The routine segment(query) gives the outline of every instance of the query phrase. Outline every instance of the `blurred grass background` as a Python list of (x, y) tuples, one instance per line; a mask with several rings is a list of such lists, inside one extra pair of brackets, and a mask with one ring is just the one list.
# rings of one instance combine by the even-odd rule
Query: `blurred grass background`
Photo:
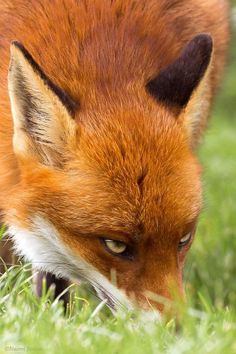
[(236, 8), (233, 14), (234, 22), (234, 30), (231, 41), (231, 49), (226, 70), (225, 80), (222, 85), (209, 125), (200, 154), (204, 169), (205, 210), (201, 218), (196, 240), (190, 255), (185, 272), (187, 287), (193, 296), (200, 290), (212, 300), (215, 305), (226, 305), (232, 300), (236, 309), (236, 281), (233, 280), (236, 276), (236, 33), (235, 29), (236, 23)]

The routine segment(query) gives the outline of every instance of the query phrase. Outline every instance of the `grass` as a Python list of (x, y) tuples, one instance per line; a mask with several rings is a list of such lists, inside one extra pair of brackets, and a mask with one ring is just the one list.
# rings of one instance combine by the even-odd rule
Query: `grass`
[[(0, 353), (24, 352), (53, 353), (58, 354), (63, 353), (102, 353), (134, 353), (138, 354), (149, 353), (210, 353), (219, 354), (236, 353), (236, 263), (235, 259), (236, 245), (236, 108), (236, 68), (232, 64), (228, 70), (225, 82), (200, 154), (204, 166), (205, 210), (200, 221), (197, 237), (188, 260), (185, 273), (186, 287), (188, 298), (188, 305), (180, 316), (181, 325), (177, 325), (173, 319), (168, 322), (160, 322), (154, 318), (145, 319), (137, 313), (134, 318), (127, 314), (120, 314), (114, 319), (105, 308), (99, 308), (100, 304), (83, 289), (73, 289), (70, 307), (64, 317), (62, 305), (57, 301), (52, 302), (50, 293), (44, 295), (41, 300), (36, 300), (31, 290), (31, 277), (27, 266), (16, 266), (0, 277)], [(236, 62), (236, 47), (231, 54), (231, 63)]]

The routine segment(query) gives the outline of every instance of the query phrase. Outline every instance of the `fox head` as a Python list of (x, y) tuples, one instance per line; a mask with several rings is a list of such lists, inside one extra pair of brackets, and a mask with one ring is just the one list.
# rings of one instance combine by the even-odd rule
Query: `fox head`
[(189, 43), (175, 62), (160, 71), (158, 75), (141, 84), (134, 85), (118, 97), (116, 103), (111, 101), (110, 97), (101, 97), (101, 104), (92, 108), (75, 101), (64, 91), (55, 84), (20, 43), (14, 41), (11, 46), (11, 62), (9, 72), (9, 91), (14, 127), (13, 148), (18, 161), (20, 174), (18, 184), (6, 202), (6, 221), (15, 242), (16, 249), (37, 267), (71, 279), (88, 281), (112, 308), (135, 303), (146, 309), (151, 304), (162, 311), (162, 305), (149, 299), (147, 293), (170, 299), (173, 288), (183, 297), (182, 274), (185, 258), (193, 240), (202, 203), (200, 169), (193, 147), (195, 123), (189, 113), (193, 104), (204, 92), (204, 84), (212, 53), (212, 41), (210, 36), (201, 33)]

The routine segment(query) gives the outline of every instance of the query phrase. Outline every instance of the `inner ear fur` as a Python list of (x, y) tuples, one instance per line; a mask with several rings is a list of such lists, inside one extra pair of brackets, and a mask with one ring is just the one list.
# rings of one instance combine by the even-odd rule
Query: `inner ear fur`
[(74, 140), (76, 133), (76, 124), (73, 119), (76, 105), (70, 97), (50, 80), (21, 43), (14, 41), (11, 45), (11, 59), (8, 77), (8, 83), (14, 127), (14, 136), (13, 145), (16, 154), (26, 158), (36, 159), (47, 165), (59, 165), (63, 160), (66, 151), (66, 146)]
[(158, 101), (168, 106), (176, 108), (180, 111), (187, 105), (193, 93), (200, 83), (204, 76), (210, 63), (213, 49), (213, 42), (211, 36), (207, 34), (199, 34), (190, 41), (185, 48), (182, 53), (177, 59), (177, 60), (162, 70), (160, 72), (157, 77), (154, 78), (149, 81), (146, 86), (148, 92)]

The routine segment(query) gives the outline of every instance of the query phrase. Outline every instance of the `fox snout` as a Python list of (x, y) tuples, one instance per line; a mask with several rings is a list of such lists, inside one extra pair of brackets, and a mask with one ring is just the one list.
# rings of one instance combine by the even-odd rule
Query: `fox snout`
[[(168, 270), (168, 264), (167, 262), (165, 269), (157, 264), (153, 267), (149, 268), (141, 273), (135, 275), (133, 279), (127, 279), (124, 274), (119, 274), (119, 271), (112, 270), (111, 279), (116, 279), (115, 286), (125, 294), (132, 307), (141, 309), (147, 311), (157, 310), (160, 313), (166, 314), (173, 310), (176, 305), (184, 304), (185, 300), (185, 295), (182, 277), (182, 269), (175, 266)], [(110, 303), (109, 293), (104, 292), (101, 297), (108, 300), (108, 307)], [(120, 278), (120, 284), (116, 282)]]
[(121, 289), (117, 289), (116, 293), (120, 291), (125, 295), (124, 302), (119, 302), (113, 298), (116, 296), (106, 291), (98, 288), (94, 288), (95, 291), (99, 298), (104, 301), (113, 313), (123, 310), (128, 311), (138, 309), (147, 312), (155, 311), (160, 315), (168, 316), (171, 313), (176, 315), (176, 309), (180, 306), (184, 306), (185, 302), (185, 296), (182, 285), (179, 288), (175, 282), (171, 282), (171, 284), (162, 284), (166, 287), (162, 292), (159, 287), (155, 288), (152, 285), (152, 291), (139, 289), (137, 292), (131, 290), (126, 292)]

